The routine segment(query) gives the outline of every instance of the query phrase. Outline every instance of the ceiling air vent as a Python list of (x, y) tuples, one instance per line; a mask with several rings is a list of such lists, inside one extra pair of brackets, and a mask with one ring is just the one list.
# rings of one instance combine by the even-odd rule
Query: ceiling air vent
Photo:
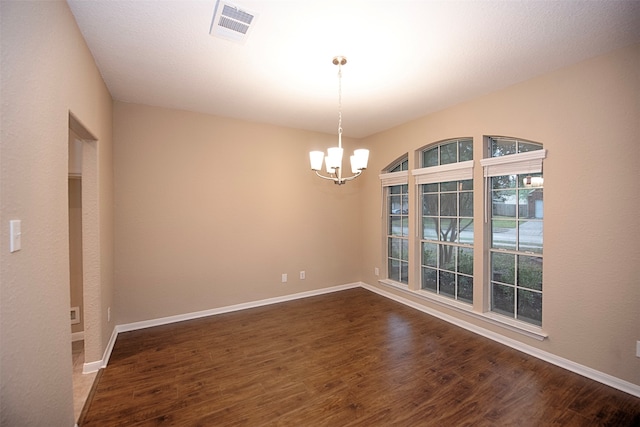
[(245, 42), (252, 25), (255, 22), (256, 14), (243, 10), (232, 4), (222, 0), (218, 0), (215, 7), (214, 14), (210, 30), (210, 34), (215, 37), (218, 37), (237, 42)]

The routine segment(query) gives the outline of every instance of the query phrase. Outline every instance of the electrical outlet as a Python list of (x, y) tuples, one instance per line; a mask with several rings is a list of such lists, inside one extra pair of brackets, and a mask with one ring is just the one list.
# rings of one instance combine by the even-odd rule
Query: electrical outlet
[(636, 357), (640, 357), (640, 341), (637, 341), (636, 344)]
[(287, 274), (288, 273), (283, 273), (282, 276), (281, 281), (282, 279), (282, 283), (286, 283), (288, 279)]
[(301, 280), (304, 280), (306, 278), (306, 274), (305, 271), (300, 271), (300, 275), (299, 276)]
[(110, 322), (111, 320), (111, 307), (108, 307), (107, 312), (107, 321)]
[(379, 269), (380, 268), (376, 267), (375, 266), (374, 271), (375, 276), (379, 276)]

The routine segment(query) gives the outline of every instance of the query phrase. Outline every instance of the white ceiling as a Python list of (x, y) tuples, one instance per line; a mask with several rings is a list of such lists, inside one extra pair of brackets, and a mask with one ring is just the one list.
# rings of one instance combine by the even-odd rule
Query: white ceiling
[(258, 14), (245, 43), (234, 43), (208, 34), (217, 0), (188, 1), (96, 0), (67, 0), (114, 100), (180, 109), (330, 133), (336, 133), (338, 101), (337, 67), (331, 63), (334, 56), (343, 54), (349, 60), (343, 69), (343, 129), (346, 136), (364, 137), (452, 105), (562, 67), (640, 41), (640, 1), (523, 1), (283, 0), (231, 0), (237, 7)]

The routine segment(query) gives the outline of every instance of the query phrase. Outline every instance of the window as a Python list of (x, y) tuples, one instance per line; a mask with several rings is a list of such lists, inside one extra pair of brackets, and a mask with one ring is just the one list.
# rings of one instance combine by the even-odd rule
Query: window
[(387, 271), (389, 279), (404, 284), (408, 284), (409, 260), (408, 253), (409, 243), (408, 239), (409, 231), (408, 181), (408, 161), (406, 157), (389, 167), (387, 173), (380, 175), (383, 185), (386, 189), (386, 203), (387, 209), (386, 213), (387, 245)]
[(484, 168), (484, 174), (488, 181), (489, 190), (491, 238), (490, 243), (490, 311), (538, 326), (542, 325), (543, 214), (543, 195), (542, 160), (547, 155), (541, 144), (509, 138), (490, 138), (488, 146), (490, 158), (480, 161)]
[(473, 247), (474, 240), (473, 199), (473, 140), (469, 138), (445, 141), (422, 151), (422, 168), (412, 172), (418, 184), (421, 210), (421, 289), (449, 298), (471, 304), (473, 303)]
[[(416, 150), (416, 161), (421, 167), (408, 171), (408, 155), (393, 162), (380, 173), (383, 190), (383, 207), (381, 211), (383, 235), (383, 264), (386, 256), (386, 277), (379, 282), (395, 286), (458, 310), (479, 316), (474, 310), (482, 310), (482, 317), (494, 324), (501, 324), (510, 329), (541, 336), (536, 327), (542, 327), (543, 257), (543, 162), (547, 152), (540, 143), (505, 137), (485, 137), (483, 142), (486, 157), (479, 160), (484, 172), (484, 185), (474, 185), (474, 138), (448, 139)], [(483, 247), (475, 247), (475, 231), (481, 231)], [(484, 209), (473, 209), (480, 206), (478, 196), (484, 200)], [(414, 178), (409, 187), (409, 174)]]

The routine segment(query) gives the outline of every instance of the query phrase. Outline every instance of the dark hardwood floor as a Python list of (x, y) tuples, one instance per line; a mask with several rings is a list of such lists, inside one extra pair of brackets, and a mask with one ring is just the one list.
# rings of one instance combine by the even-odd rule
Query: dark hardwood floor
[(80, 421), (80, 426), (144, 426), (167, 425), (192, 426), (464, 426), (623, 426), (640, 425), (640, 399), (534, 358), (363, 289), (356, 289), (184, 322), (119, 334), (110, 361), (99, 377)]

